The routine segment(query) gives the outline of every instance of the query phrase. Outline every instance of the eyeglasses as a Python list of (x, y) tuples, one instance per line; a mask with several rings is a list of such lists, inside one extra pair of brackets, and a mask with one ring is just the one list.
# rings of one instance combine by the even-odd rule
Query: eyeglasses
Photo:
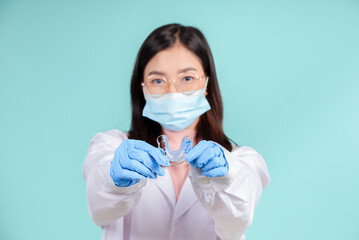
[[(171, 81), (175, 81), (175, 86), (178, 92), (182, 93), (186, 95), (191, 95), (197, 91), (200, 87), (200, 83), (203, 79), (206, 74), (205, 74), (200, 78), (197, 73), (193, 72), (183, 72), (178, 75), (176, 79)], [(144, 89), (146, 94), (154, 95), (152, 96), (156, 97), (160, 97), (164, 95), (169, 88), (171, 80), (166, 79), (163, 75), (158, 75), (154, 74), (147, 77), (141, 85)], [(208, 78), (207, 76), (206, 81), (207, 85)]]

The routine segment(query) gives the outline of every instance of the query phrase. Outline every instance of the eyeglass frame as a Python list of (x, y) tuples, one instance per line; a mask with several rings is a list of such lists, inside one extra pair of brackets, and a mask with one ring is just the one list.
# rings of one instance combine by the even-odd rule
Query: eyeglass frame
[[(183, 75), (187, 73), (185, 72), (181, 72), (183, 73), (178, 74), (176, 79), (168, 80), (168, 83), (166, 89), (167, 90), (169, 89), (171, 82), (176, 82), (180, 75)], [(209, 76), (208, 76), (207, 75), (206, 72), (200, 77), (197, 73), (193, 73), (199, 78), (199, 81), (203, 81), (202, 80), (204, 76), (207, 76), (207, 78), (206, 79), (205, 88), (207, 87)], [(185, 94), (184, 92), (180, 92), (175, 83), (175, 88), (181, 93), (185, 95), (191, 95), (195, 93), (195, 92), (199, 90), (200, 89), (197, 89), (190, 94)], [(144, 94), (145, 92), (145, 81), (144, 79), (142, 83), (141, 81), (141, 85), (143, 89)], [(159, 95), (158, 97), (165, 95), (165, 93), (163, 94), (153, 94), (155, 95)], [(166, 77), (162, 77), (166, 80), (164, 81), (167, 81), (167, 79)], [(149, 76), (145, 79), (147, 79), (151, 76)]]

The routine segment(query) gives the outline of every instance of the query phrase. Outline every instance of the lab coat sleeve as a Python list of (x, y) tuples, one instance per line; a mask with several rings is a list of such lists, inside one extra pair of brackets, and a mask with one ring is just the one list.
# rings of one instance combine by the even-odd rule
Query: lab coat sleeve
[(259, 201), (262, 192), (269, 182), (270, 178), (267, 166), (261, 155), (251, 148), (246, 146), (238, 147), (231, 152), (221, 146), (224, 152), (229, 166), (229, 170), (227, 176), (212, 178), (203, 176), (201, 170), (191, 166), (191, 170), (189, 176), (195, 192), (201, 203), (206, 210), (212, 217), (215, 223), (216, 233), (222, 240), (229, 239), (242, 239), (245, 232), (251, 224), (253, 219), (254, 210)]
[(114, 184), (110, 174), (110, 168), (114, 153), (123, 140), (127, 139), (126, 134), (116, 129), (101, 133), (96, 133), (90, 143), (83, 166), (83, 175), (87, 183), (87, 190), (88, 206), (90, 215), (95, 224), (100, 226), (108, 224), (115, 221), (124, 216), (136, 205), (139, 200), (143, 186), (146, 184), (146, 180), (141, 180), (140, 182), (128, 187), (118, 187)]

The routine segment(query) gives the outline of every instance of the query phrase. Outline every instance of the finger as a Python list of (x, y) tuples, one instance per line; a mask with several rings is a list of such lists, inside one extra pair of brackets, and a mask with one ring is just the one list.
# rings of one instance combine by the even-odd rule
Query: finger
[(124, 169), (120, 169), (122, 170), (118, 173), (120, 174), (116, 174), (115, 178), (119, 180), (124, 179), (142, 179), (142, 180), (146, 179), (146, 177), (136, 172), (130, 170)]
[(148, 153), (141, 150), (133, 150), (135, 151), (131, 151), (129, 154), (130, 159), (134, 159), (138, 161), (143, 163), (146, 167), (158, 175), (162, 176), (164, 175), (164, 171), (163, 170), (160, 166)]
[(212, 147), (208, 147), (205, 151), (203, 151), (201, 155), (199, 155), (197, 159), (193, 161), (194, 165), (198, 168), (203, 168), (212, 158), (216, 157), (216, 155), (215, 151)]
[(122, 179), (120, 180), (114, 180), (115, 185), (119, 187), (127, 187), (136, 183), (137, 183), (138, 180), (136, 179), (130, 180), (132, 179)]
[(209, 177), (219, 177), (224, 176), (228, 173), (228, 169), (225, 165), (224, 167), (220, 167), (212, 169), (208, 171), (203, 172), (202, 170), (202, 172), (204, 176)]
[(211, 170), (215, 168), (221, 167), (226, 165), (226, 160), (221, 156), (219, 157), (215, 157), (211, 158), (211, 160), (202, 167), (201, 170), (204, 172)]
[(185, 141), (185, 154), (186, 154), (193, 148), (193, 144), (191, 140), (188, 138), (186, 138)]
[(151, 152), (150, 150), (148, 153), (156, 163), (163, 166), (167, 166), (167, 167), (171, 165), (168, 158), (164, 155), (164, 151), (157, 148), (153, 148)]
[(155, 173), (153, 172), (148, 168), (144, 165), (138, 161), (135, 160), (132, 162), (134, 170), (138, 173), (149, 178), (151, 178), (156, 179), (157, 177)]
[(145, 165), (151, 166), (151, 168), (157, 175), (164, 176), (165, 174), (165, 173), (161, 166), (152, 156), (148, 155), (150, 157), (151, 161), (145, 161)]
[(161, 150), (149, 144), (144, 141), (136, 140), (134, 146), (135, 149), (143, 150), (153, 157), (154, 160), (159, 164), (165, 166), (170, 166), (169, 160), (165, 156), (161, 151)]
[(199, 157), (198, 156), (202, 154), (209, 146), (208, 141), (204, 140), (201, 140), (196, 146), (192, 148), (186, 156), (184, 161), (191, 162)]
[(214, 143), (211, 143), (211, 146), (206, 149), (195, 161), (198, 168), (202, 168), (207, 165), (210, 160), (214, 158), (219, 156), (223, 156), (223, 154), (222, 150), (219, 146)]

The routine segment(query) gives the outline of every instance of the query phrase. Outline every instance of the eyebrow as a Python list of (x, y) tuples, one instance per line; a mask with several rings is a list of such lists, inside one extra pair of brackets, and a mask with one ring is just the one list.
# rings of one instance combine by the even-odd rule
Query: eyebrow
[[(192, 67), (188, 67), (186, 68), (185, 68), (181, 70), (178, 71), (178, 74), (181, 73), (193, 70), (196, 71), (197, 71), (197, 69)], [(162, 72), (154, 70), (155, 71), (151, 71), (148, 75), (155, 75), (153, 74), (158, 75), (167, 75), (163, 72)]]

